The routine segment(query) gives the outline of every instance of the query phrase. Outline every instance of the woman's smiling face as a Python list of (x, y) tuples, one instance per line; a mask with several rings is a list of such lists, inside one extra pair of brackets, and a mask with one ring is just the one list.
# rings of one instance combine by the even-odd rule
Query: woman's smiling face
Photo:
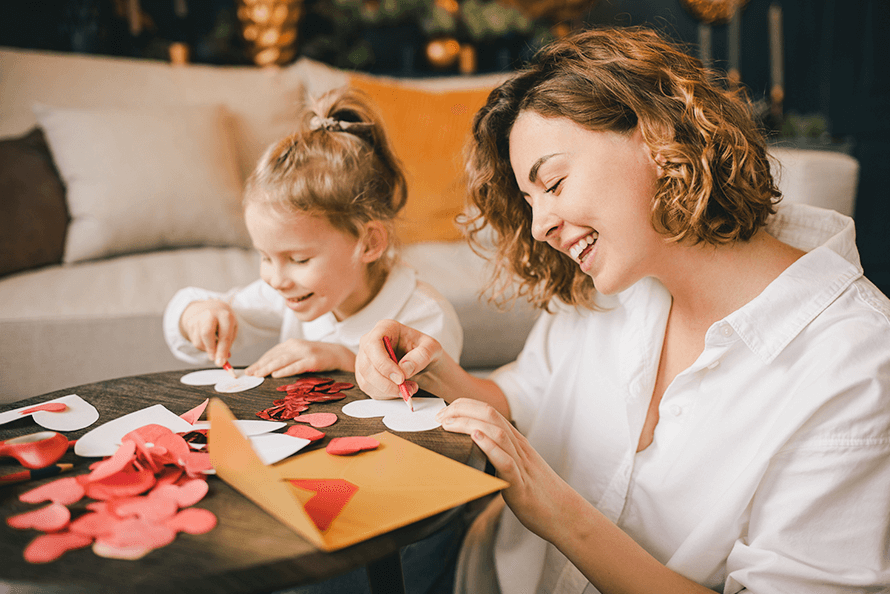
[(663, 253), (665, 241), (655, 230), (651, 221), (651, 209), (659, 170), (638, 129), (629, 135), (589, 130), (566, 118), (546, 118), (532, 111), (523, 111), (517, 118), (509, 137), (510, 161), (520, 191), (532, 209), (532, 236), (569, 256), (592, 278), (598, 291), (604, 294), (613, 294), (627, 288), (640, 279), (657, 271), (657, 260)]

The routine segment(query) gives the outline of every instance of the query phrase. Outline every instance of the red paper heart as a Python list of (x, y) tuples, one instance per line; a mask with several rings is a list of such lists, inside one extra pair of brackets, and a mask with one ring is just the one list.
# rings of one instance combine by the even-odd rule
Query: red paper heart
[(68, 477), (59, 479), (27, 491), (19, 496), (20, 501), (28, 503), (39, 503), (45, 501), (50, 501), (64, 505), (68, 505), (78, 501), (85, 495), (85, 489), (81, 477)]
[(134, 496), (142, 493), (154, 486), (156, 481), (154, 473), (148, 469), (134, 471), (123, 470), (103, 480), (90, 482), (86, 486), (86, 495), (93, 499), (103, 500)]
[(43, 563), (50, 562), (58, 558), (67, 551), (87, 546), (93, 542), (93, 537), (73, 532), (65, 532), (44, 534), (37, 537), (27, 546), (24, 552), (24, 559), (31, 563)]
[(132, 560), (138, 559), (154, 549), (165, 546), (175, 539), (176, 531), (162, 524), (156, 524), (140, 518), (128, 518), (114, 525), (111, 531), (105, 534), (99, 535), (93, 545), (93, 550), (97, 555), (108, 558)]
[(91, 482), (102, 480), (122, 470), (132, 462), (136, 454), (136, 443), (128, 440), (123, 443), (112, 456), (107, 458), (96, 466), (88, 476), (87, 480)]
[(337, 415), (334, 413), (314, 413), (302, 415), (293, 419), (294, 421), (307, 423), (316, 428), (321, 428), (329, 426), (333, 424), (337, 421)]
[(165, 526), (177, 532), (185, 532), (193, 535), (206, 533), (213, 529), (217, 523), (217, 518), (213, 513), (207, 510), (199, 508), (188, 508), (182, 510), (177, 514), (164, 522)]
[(11, 527), (21, 529), (27, 529), (31, 528), (39, 530), (43, 532), (56, 532), (62, 529), (68, 525), (70, 521), (70, 510), (64, 505), (57, 503), (52, 503), (47, 506), (20, 514), (7, 518), (7, 524)]
[(300, 488), (316, 492), (313, 497), (308, 500), (304, 506), (307, 513), (312, 520), (321, 531), (326, 531), (332, 522), (339, 514), (358, 489), (356, 485), (342, 479), (291, 479), (291, 483)]
[(353, 436), (351, 437), (340, 437), (332, 439), (327, 446), (326, 450), (329, 454), (338, 455), (347, 455), (354, 454), (360, 451), (376, 449), (380, 445), (379, 441), (371, 437), (361, 436)]
[(296, 437), (310, 440), (311, 441), (316, 441), (322, 439), (326, 434), (311, 427), (303, 425), (291, 425), (285, 432), (285, 434)]

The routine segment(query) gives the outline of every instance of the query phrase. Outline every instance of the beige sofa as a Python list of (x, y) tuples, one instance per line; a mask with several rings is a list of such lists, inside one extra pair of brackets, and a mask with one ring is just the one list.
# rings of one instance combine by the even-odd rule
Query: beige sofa
[[(190, 284), (220, 291), (256, 280), (258, 271), (237, 207), (241, 184), (265, 146), (287, 133), (303, 98), (354, 81), (349, 74), (303, 59), (283, 68), (269, 70), (243, 67), (172, 66), (165, 63), (0, 48), (0, 404), (92, 381), (185, 367), (167, 351), (160, 323), (165, 305), (176, 290)], [(401, 232), (404, 258), (455, 305), (464, 328), (463, 366), (481, 373), (515, 358), (537, 314), (523, 303), (504, 313), (478, 297), (486, 278), (485, 262), (462, 242), (450, 221), (458, 210), (460, 154), (453, 137), (462, 133), (479, 100), (501, 77), (491, 76), (395, 81), (365, 76), (358, 82), (376, 92), (389, 126), (399, 131), (396, 148), (408, 165), (412, 191)], [(852, 213), (858, 165), (842, 155), (780, 150), (776, 154), (789, 165), (780, 182), (788, 198)], [(259, 352), (236, 355), (234, 365), (248, 364)]]
[[(0, 48), (0, 140), (0, 192), (0, 337), (0, 404), (106, 378), (186, 367), (166, 347), (160, 326), (164, 307), (177, 289), (191, 285), (222, 291), (257, 279), (258, 263), (244, 231), (238, 206), (241, 184), (264, 148), (291, 130), (297, 108), (307, 94), (315, 95), (350, 82), (349, 74), (304, 59), (274, 71), (243, 67), (171, 66), (165, 63)], [(505, 313), (479, 299), (486, 264), (454, 233), (432, 232), (455, 213), (437, 203), (441, 196), (410, 194), (415, 207), (405, 226), (404, 259), (455, 304), (465, 331), (463, 364), (481, 371), (511, 360), (519, 351), (535, 315), (527, 305)], [(499, 77), (485, 76), (411, 82), (405, 111), (429, 109), (429, 102), (494, 85)], [(384, 85), (383, 93), (402, 92), (400, 81), (364, 80)], [(62, 188), (45, 161), (51, 155), (66, 185)], [(248, 364), (261, 350), (234, 356), (232, 364)], [(412, 187), (430, 188), (417, 179), (425, 173), (408, 171)], [(49, 147), (34, 133), (21, 139), (39, 125)], [(426, 229), (430, 229), (434, 240), (424, 241)], [(415, 205), (431, 202), (426, 212)], [(455, 156), (454, 179), (460, 170)], [(435, 167), (435, 153), (427, 159)]]

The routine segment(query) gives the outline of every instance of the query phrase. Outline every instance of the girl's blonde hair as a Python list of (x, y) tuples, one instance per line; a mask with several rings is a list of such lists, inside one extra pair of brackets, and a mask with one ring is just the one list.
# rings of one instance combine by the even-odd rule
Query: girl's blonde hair
[(543, 310), (554, 296), (569, 304), (590, 306), (595, 295), (592, 280), (568, 257), (531, 237), (531, 210), (519, 192), (509, 160), (509, 134), (519, 113), (528, 109), (546, 117), (564, 117), (590, 130), (630, 134), (639, 127), (642, 137), (663, 170), (652, 203), (652, 226), (672, 242), (720, 244), (749, 240), (775, 210), (780, 194), (771, 175), (764, 137), (755, 124), (749, 106), (740, 93), (727, 90), (714, 72), (704, 69), (701, 62), (650, 29), (631, 27), (592, 29), (573, 34), (544, 47), (528, 65), (491, 93), (485, 106), (476, 114), (467, 168), (470, 194), (480, 213), (467, 221), (471, 244), (483, 246), (479, 233), (490, 225), (496, 243), (494, 294), (499, 297), (517, 276), (521, 294)]
[(243, 205), (262, 204), (287, 212), (297, 212), (326, 217), (334, 227), (359, 238), (364, 223), (377, 220), (384, 224), (388, 233), (390, 250), (371, 267), (387, 270), (391, 267), (396, 251), (394, 220), (407, 201), (407, 183), (401, 164), (390, 146), (381, 118), (369, 97), (358, 89), (345, 87), (328, 92), (310, 103), (304, 111), (297, 131), (268, 148), (246, 183)]

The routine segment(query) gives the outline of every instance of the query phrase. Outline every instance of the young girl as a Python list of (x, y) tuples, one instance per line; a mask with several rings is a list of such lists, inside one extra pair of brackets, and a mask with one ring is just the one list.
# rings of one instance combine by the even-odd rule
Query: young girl
[(400, 165), (391, 150), (381, 122), (368, 99), (357, 91), (346, 88), (328, 93), (304, 114), (299, 131), (268, 148), (247, 183), (244, 200), (244, 216), (249, 233), (261, 259), (259, 281), (221, 295), (194, 287), (179, 290), (165, 311), (164, 328), (167, 343), (177, 358), (197, 364), (208, 359), (222, 366), (238, 348), (277, 336), (279, 343), (246, 368), (247, 375), (280, 377), (336, 369), (352, 371), (360, 337), (382, 318), (392, 318), (436, 337), (455, 360), (462, 350), (462, 329), (453, 307), (432, 287), (416, 278), (414, 271), (397, 260), (392, 222), (406, 201), (406, 182)]
[[(394, 322), (382, 322), (363, 338), (355, 372), (361, 388), (375, 398), (398, 397), (397, 383), (408, 376), (451, 403), (439, 416), (446, 430), (469, 433), (510, 487), (477, 520), (465, 541), (457, 577), (466, 592), (540, 593), (802, 592), (827, 594), (887, 592), (890, 584), (890, 301), (863, 276), (855, 244), (853, 221), (834, 212), (801, 205), (780, 206), (764, 143), (744, 104), (695, 58), (643, 28), (583, 31), (556, 42), (492, 93), (474, 120), (474, 145), (470, 160), (471, 192), (483, 224), (493, 227), (499, 267), (544, 310), (518, 359), (484, 380), (469, 375), (428, 336)], [(379, 343), (383, 334), (395, 339), (400, 364), (392, 363)]]

